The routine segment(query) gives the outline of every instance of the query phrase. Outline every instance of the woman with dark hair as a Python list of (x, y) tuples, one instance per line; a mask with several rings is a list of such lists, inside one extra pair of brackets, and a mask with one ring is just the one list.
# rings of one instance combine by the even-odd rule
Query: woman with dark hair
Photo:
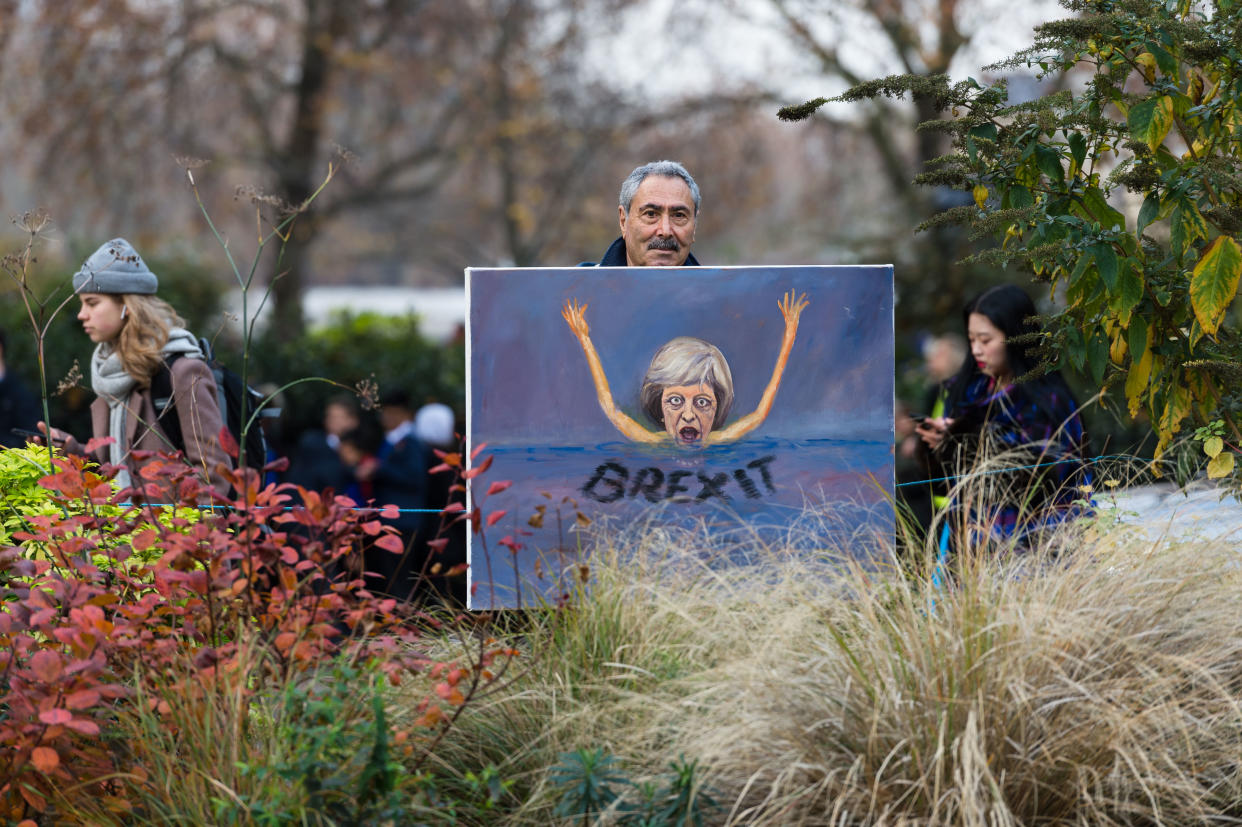
[[(229, 490), (219, 467), (229, 467), (229, 460), (217, 437), (223, 425), (214, 377), (196, 340), (171, 306), (154, 295), (159, 282), (128, 242), (118, 237), (101, 246), (72, 278), (81, 305), (77, 318), (96, 347), (91, 359), (91, 384), (98, 397), (91, 405), (94, 438), (113, 437), (113, 443), (99, 450), (97, 459), (120, 466), (116, 481), (123, 487), (140, 484), (141, 464), (133, 452), (170, 452), (174, 450), (160, 416), (176, 416), (185, 447), (185, 461), (222, 496)], [(40, 429), (69, 452), (82, 453), (84, 449), (70, 434), (39, 422)], [(151, 389), (152, 378), (163, 368), (170, 373), (171, 399), (155, 399)]]
[(1089, 483), (1090, 474), (1083, 462), (1087, 441), (1073, 396), (1059, 371), (1039, 373), (1037, 309), (1027, 293), (1015, 285), (1003, 285), (989, 289), (967, 303), (962, 313), (971, 351), (956, 376), (950, 380), (944, 416), (923, 421), (916, 430), (927, 449), (929, 464), (934, 476), (956, 476), (981, 460), (1005, 454), (1005, 460), (1017, 460), (1020, 467), (1007, 474), (991, 477), (982, 498), (990, 504), (981, 526), (994, 539), (1022, 539), (1034, 531), (1052, 526), (1081, 513), (1082, 486)]

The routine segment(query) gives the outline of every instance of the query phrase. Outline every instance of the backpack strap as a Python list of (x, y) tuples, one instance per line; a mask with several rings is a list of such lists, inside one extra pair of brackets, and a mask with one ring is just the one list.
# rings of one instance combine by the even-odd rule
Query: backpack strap
[(183, 354), (177, 353), (166, 357), (151, 378), (150, 390), (159, 428), (167, 438), (174, 450), (184, 453), (186, 447), (179, 417), (176, 411), (172, 388), (171, 365)]

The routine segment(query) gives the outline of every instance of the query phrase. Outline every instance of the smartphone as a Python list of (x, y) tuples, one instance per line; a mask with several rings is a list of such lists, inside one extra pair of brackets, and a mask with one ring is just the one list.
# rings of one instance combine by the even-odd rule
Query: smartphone
[(920, 425), (927, 421), (930, 418), (928, 416), (921, 414), (910, 414), (909, 418), (918, 425)]
[[(15, 427), (10, 430), (15, 435), (24, 437), (28, 439), (32, 438), (36, 438), (44, 442), (48, 441), (48, 436), (41, 432), (22, 428)], [(63, 439), (52, 438), (50, 441), (54, 443), (64, 443)]]

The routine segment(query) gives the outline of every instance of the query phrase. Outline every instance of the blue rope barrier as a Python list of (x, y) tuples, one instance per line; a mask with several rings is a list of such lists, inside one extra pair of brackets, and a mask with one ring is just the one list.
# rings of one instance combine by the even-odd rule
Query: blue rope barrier
[(1102, 455), (1091, 458), (1068, 458), (1030, 465), (1022, 466), (1015, 466), (930, 479), (905, 482), (895, 484), (897, 488), (963, 479), (1024, 470), (1030, 470), (1062, 464), (1071, 463), (1093, 464), (1104, 460), (1119, 459), (1140, 461), (1147, 464), (1150, 460), (1132, 455)]
[[(1025, 470), (1033, 470), (1068, 463), (1077, 463), (1094, 464), (1107, 460), (1126, 460), (1147, 463), (1151, 460), (1133, 455), (1102, 455), (1085, 459), (1068, 458), (1030, 465), (1007, 467), (971, 473), (897, 483), (895, 487), (899, 488), (941, 482), (947, 482), (974, 477)], [(415, 508), (398, 508), (398, 514), (441, 514), (441, 509)], [(196, 507), (207, 509), (229, 509), (231, 505), (204, 505)], [(177, 507), (172, 503), (148, 503), (152, 507)], [(359, 510), (379, 510), (380, 506), (355, 506)], [(134, 507), (135, 503), (118, 503), (123, 507)], [(298, 506), (284, 506), (284, 511), (292, 510)]]
[[(186, 504), (164, 503), (138, 503), (126, 502), (117, 504), (118, 507), (151, 507), (155, 508), (166, 507), (170, 508), (177, 507), (190, 507)], [(397, 509), (398, 513), (413, 513), (436, 514), (442, 513), (442, 509)], [(226, 505), (199, 505), (193, 506), (200, 509), (230, 509), (234, 506), (225, 504)], [(354, 506), (352, 510), (370, 510), (377, 511), (382, 510), (382, 506)], [(283, 510), (290, 511), (301, 506), (284, 506)]]

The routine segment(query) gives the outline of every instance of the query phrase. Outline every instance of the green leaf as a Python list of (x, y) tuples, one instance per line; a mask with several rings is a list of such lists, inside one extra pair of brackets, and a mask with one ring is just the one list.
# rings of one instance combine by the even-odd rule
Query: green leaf
[(1068, 143), (1071, 151), (1071, 155), (1075, 163), (1077, 169), (1082, 169), (1085, 162), (1087, 147), (1087, 142), (1085, 137), (1079, 132), (1072, 132), (1068, 137)]
[(996, 142), (998, 135), (998, 131), (996, 125), (991, 123), (986, 123), (970, 129), (968, 134), (972, 137), (985, 139), (992, 142)]
[(1060, 153), (1053, 149), (1042, 145), (1036, 145), (1035, 150), (1036, 161), (1040, 170), (1054, 183), (1062, 183), (1064, 176)]
[(1019, 184), (1009, 188), (1005, 193), (1002, 208), (1023, 208), (1033, 205), (1034, 201), (1033, 197), (1029, 189), (1023, 185)]
[(1115, 291), (1117, 281), (1118, 261), (1116, 253), (1110, 244), (1098, 243), (1090, 246), (1089, 251), (1094, 259), (1101, 279), (1107, 290), (1111, 293)]
[(1116, 227), (1120, 230), (1125, 228), (1125, 216), (1108, 203), (1103, 192), (1097, 187), (1086, 187), (1081, 194), (1081, 201), (1076, 201), (1071, 205), (1070, 212), (1087, 221), (1097, 222), (1105, 229)]
[(1148, 344), (1148, 322), (1141, 316), (1137, 316), (1131, 319), (1130, 325), (1127, 331), (1127, 343), (1131, 353), (1140, 354), (1147, 350)]
[(1205, 220), (1197, 207), (1190, 199), (1183, 196), (1178, 198), (1175, 206), (1170, 216), (1171, 222), (1170, 242), (1174, 253), (1179, 257), (1184, 254), (1188, 246), (1198, 239), (1207, 238), (1208, 228)]
[(1206, 334), (1215, 335), (1226, 310), (1235, 297), (1242, 272), (1242, 248), (1229, 236), (1219, 236), (1207, 249), (1194, 268), (1190, 286), (1190, 298), (1196, 317)]
[(1076, 264), (1070, 274), (1068, 284), (1075, 285), (1091, 263), (1091, 256), (1083, 255), (1078, 257)]
[(1143, 298), (1144, 290), (1144, 283), (1136, 264), (1132, 259), (1125, 259), (1120, 268), (1114, 293), (1110, 301), (1110, 308), (1119, 315), (1126, 315), (1136, 307)]
[(1139, 212), (1138, 216), (1137, 233), (1141, 235), (1144, 229), (1157, 219), (1160, 209), (1160, 195), (1156, 192), (1151, 192), (1145, 198)]
[(1090, 343), (1089, 361), (1093, 380), (1097, 385), (1101, 384), (1109, 359), (1109, 341), (1102, 329), (1097, 327), (1093, 332)]
[(1168, 95), (1150, 98), (1139, 103), (1130, 108), (1127, 118), (1128, 126), (1133, 137), (1144, 142), (1155, 152), (1169, 132), (1174, 122), (1173, 101)]

